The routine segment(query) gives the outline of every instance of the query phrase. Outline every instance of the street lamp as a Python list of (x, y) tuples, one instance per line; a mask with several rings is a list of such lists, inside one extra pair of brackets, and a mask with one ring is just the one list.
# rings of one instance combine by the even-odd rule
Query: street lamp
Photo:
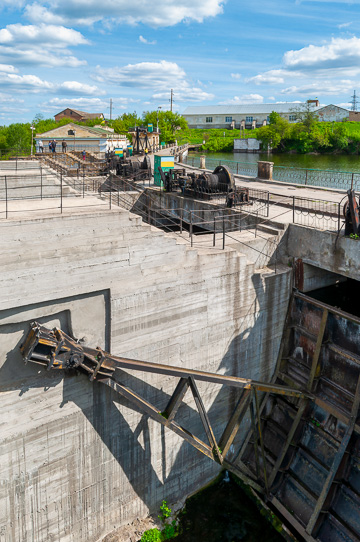
[(32, 124), (30, 128), (31, 130), (31, 157), (33, 154), (33, 133), (35, 129), (35, 128)]

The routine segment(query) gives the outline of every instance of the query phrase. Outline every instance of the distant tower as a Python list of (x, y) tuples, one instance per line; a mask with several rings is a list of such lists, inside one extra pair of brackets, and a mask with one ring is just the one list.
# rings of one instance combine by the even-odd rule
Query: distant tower
[(354, 89), (354, 93), (352, 97), (351, 98), (351, 110), (353, 111), (357, 111), (357, 104), (359, 103), (357, 99), (356, 92)]

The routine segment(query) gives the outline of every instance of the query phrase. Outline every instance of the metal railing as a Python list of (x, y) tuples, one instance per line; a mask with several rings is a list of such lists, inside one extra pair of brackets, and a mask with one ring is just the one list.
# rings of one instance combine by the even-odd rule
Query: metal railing
[[(291, 167), (289, 166), (279, 166), (273, 165), (273, 180), (303, 185), (307, 186), (333, 188), (337, 189), (346, 190), (352, 188), (356, 190), (360, 190), (360, 173), (354, 172)], [(258, 162), (245, 162), (221, 159), (206, 158), (206, 169), (213, 169), (220, 165), (225, 165), (235, 174), (244, 175), (254, 177), (258, 176)], [(196, 167), (200, 167), (200, 156), (186, 158), (186, 164)]]

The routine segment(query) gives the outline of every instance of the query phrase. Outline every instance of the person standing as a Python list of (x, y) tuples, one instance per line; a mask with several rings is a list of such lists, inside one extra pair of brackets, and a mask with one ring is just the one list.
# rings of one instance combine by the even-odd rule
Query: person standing
[(66, 153), (67, 149), (67, 144), (65, 140), (66, 139), (63, 139), (62, 144), (62, 152), (65, 153)]
[(85, 161), (86, 156), (86, 152), (87, 151), (83, 150), (82, 153), (83, 160)]
[(48, 144), (50, 154), (53, 150), (52, 143), (51, 139)]
[(38, 144), (39, 152), (42, 153), (44, 152), (44, 148), (42, 140), (39, 140)]

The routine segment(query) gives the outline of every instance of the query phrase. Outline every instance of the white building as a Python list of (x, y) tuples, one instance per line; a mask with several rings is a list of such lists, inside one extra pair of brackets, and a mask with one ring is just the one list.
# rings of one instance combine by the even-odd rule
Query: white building
[[(189, 107), (184, 111), (183, 116), (188, 123), (189, 128), (217, 128), (221, 129), (242, 128), (250, 129), (262, 126), (268, 124), (271, 112), (276, 112), (290, 122), (297, 122), (297, 112), (307, 106), (307, 103), (286, 103), (256, 104), (232, 105), (221, 105), (193, 106)], [(319, 121), (334, 122), (338, 122), (349, 118), (349, 111), (345, 109), (332, 104), (320, 108), (318, 100), (309, 100), (312, 110), (318, 114)]]
[(243, 128), (250, 129), (264, 125), (269, 122), (269, 115), (274, 111), (278, 113), (290, 122), (296, 122), (296, 109), (306, 104), (290, 103), (274, 103), (270, 104), (255, 104), (233, 105), (221, 105), (193, 106), (189, 107), (184, 111), (183, 116), (188, 123), (189, 128), (222, 128), (220, 129)]

